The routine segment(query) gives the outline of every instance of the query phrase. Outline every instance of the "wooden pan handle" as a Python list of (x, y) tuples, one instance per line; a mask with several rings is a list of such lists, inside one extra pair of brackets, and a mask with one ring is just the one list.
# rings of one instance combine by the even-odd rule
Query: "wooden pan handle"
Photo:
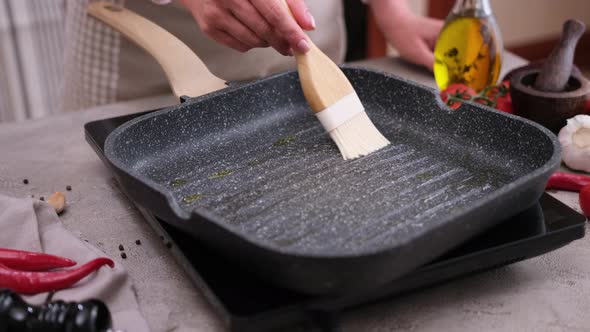
[(535, 81), (534, 88), (540, 91), (555, 92), (560, 92), (564, 90), (572, 71), (574, 55), (577, 44), (586, 29), (585, 25), (580, 21), (571, 19), (564, 23), (561, 39), (543, 65), (539, 75)]
[(100, 1), (90, 3), (87, 10), (90, 15), (102, 21), (123, 34), (129, 39), (137, 44), (153, 56), (162, 67), (172, 88), (174, 94), (178, 97), (184, 96), (195, 97), (215, 91), (226, 87), (225, 82), (211, 73), (204, 64), (189, 47), (166, 30), (145, 18), (126, 9), (107, 2)]

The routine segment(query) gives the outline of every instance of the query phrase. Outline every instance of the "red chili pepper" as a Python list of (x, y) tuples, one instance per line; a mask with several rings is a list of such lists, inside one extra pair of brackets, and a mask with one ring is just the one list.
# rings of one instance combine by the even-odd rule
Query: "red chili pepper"
[(4, 248), (0, 248), (0, 264), (10, 268), (25, 271), (43, 271), (58, 268), (70, 267), (76, 265), (75, 261), (65, 258), (48, 254), (31, 252)]
[(83, 265), (73, 269), (48, 272), (41, 272), (19, 271), (0, 264), (0, 288), (6, 288), (18, 293), (29, 294), (33, 294), (63, 289), (71, 286), (98, 269), (104, 265), (109, 265), (111, 268), (114, 267), (114, 263), (111, 259), (105, 258), (97, 258)]
[(587, 185), (590, 185), (590, 176), (585, 176), (585, 175), (569, 173), (561, 172), (556, 172), (551, 175), (545, 189), (553, 189), (571, 191), (578, 192)]
[(582, 210), (586, 217), (590, 217), (590, 185), (588, 185), (581, 189), (579, 196), (579, 200), (580, 206)]

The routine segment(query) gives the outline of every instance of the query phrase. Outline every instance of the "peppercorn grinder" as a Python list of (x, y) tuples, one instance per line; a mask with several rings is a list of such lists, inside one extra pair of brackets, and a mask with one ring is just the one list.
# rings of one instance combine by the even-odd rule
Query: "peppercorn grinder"
[(94, 299), (79, 303), (71, 302), (58, 301), (47, 303), (41, 306), (35, 306), (25, 302), (21, 296), (9, 290), (0, 290), (0, 332), (36, 332), (40, 331), (49, 332), (65, 331), (70, 332), (122, 332), (121, 330), (112, 330), (112, 321), (110, 312), (106, 305), (102, 302)]
[(572, 71), (575, 50), (578, 41), (587, 28), (581, 21), (570, 19), (564, 23), (562, 35), (559, 42), (541, 67), (516, 70), (510, 80), (510, 93), (516, 114), (537, 122), (557, 134), (566, 124), (566, 120), (584, 112), (586, 102), (590, 95), (590, 82), (578, 71)]

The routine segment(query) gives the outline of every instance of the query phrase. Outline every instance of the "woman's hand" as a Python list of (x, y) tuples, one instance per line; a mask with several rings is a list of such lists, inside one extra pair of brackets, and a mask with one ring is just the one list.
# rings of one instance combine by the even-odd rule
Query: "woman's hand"
[(202, 31), (211, 38), (238, 51), (245, 52), (253, 48), (271, 46), (284, 55), (292, 55), (293, 51), (305, 53), (309, 50), (309, 45), (302, 29), (313, 30), (315, 26), (315, 22), (306, 5), (304, 0), (286, 0), (293, 15), (292, 17), (282, 0), (180, 0), (183, 5), (190, 10)]
[(414, 15), (407, 6), (406, 0), (371, 0), (370, 5), (378, 26), (385, 36), (388, 42), (392, 44), (400, 54), (401, 57), (409, 61), (426, 67), (432, 70), (434, 62), (434, 57), (433, 52), (436, 41), (444, 22), (440, 20)]

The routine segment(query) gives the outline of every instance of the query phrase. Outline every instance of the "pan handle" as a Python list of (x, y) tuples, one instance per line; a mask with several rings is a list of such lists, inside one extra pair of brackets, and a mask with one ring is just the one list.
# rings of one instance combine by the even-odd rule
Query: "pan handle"
[(102, 21), (123, 34), (130, 40), (134, 42), (155, 58), (162, 67), (172, 88), (174, 94), (179, 98), (183, 96), (197, 97), (226, 87), (225, 81), (212, 74), (194, 52), (180, 40), (167, 31), (149, 20), (122, 7), (104, 1), (90, 2), (87, 10), (90, 15)]

